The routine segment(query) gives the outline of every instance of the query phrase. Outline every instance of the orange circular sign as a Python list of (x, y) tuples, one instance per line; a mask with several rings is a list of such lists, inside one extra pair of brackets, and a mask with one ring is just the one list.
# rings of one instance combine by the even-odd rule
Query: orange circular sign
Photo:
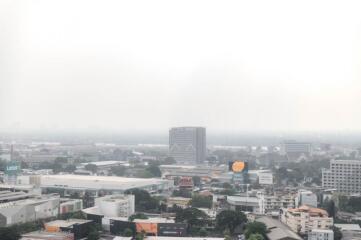
[(245, 167), (245, 163), (240, 161), (237, 161), (233, 163), (232, 166), (232, 171), (235, 172), (241, 172), (243, 171)]

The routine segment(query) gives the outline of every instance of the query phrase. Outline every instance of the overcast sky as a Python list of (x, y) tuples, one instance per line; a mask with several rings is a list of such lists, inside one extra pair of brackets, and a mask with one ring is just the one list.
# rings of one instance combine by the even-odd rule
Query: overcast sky
[(30, 1), (0, 0), (0, 128), (41, 129), (98, 129), (166, 131), (170, 126), (189, 125), (202, 125), (213, 131), (270, 130), (294, 131), (307, 130), (361, 130), (361, 1), (289, 1), (194, 1), (104, 1), (46, 0)]

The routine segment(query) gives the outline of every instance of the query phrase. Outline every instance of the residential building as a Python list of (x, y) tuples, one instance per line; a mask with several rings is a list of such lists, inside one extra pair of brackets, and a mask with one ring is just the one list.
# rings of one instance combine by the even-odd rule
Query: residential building
[(265, 195), (263, 196), (264, 200), (265, 213), (269, 213), (276, 212), (278, 216), (278, 214), (280, 209), (285, 208), (294, 208), (295, 206), (295, 198), (293, 195), (289, 194), (284, 194), (286, 195), (280, 194), (274, 195)]
[(334, 240), (334, 232), (332, 230), (328, 229), (312, 229), (308, 234), (308, 240)]
[(282, 222), (290, 227), (292, 231), (303, 234), (307, 234), (309, 232), (313, 229), (330, 229), (333, 225), (333, 218), (329, 217), (327, 211), (317, 208), (313, 208), (305, 205), (298, 208), (290, 209), (281, 209), (280, 218)]
[(346, 194), (361, 194), (361, 160), (330, 160), (330, 169), (322, 171), (322, 186), (327, 189), (330, 188), (335, 189), (339, 192)]
[(195, 164), (204, 162), (206, 158), (206, 129), (203, 127), (178, 127), (169, 129), (169, 155), (174, 158), (177, 162), (187, 164)]

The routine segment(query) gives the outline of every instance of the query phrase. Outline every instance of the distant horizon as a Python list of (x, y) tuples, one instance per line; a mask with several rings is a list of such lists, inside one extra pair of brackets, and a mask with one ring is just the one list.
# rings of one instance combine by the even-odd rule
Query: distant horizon
[[(0, 129), (0, 141), (3, 139), (14, 139), (26, 141), (48, 141), (70, 143), (103, 143), (132, 144), (168, 144), (168, 128), (163, 131), (145, 131), (141, 130), (135, 131), (125, 131), (79, 130), (71, 129), (59, 131), (55, 130), (37, 130), (15, 131)], [(230, 146), (253, 145), (276, 145), (287, 140), (306, 141), (316, 143), (321, 143), (361, 145), (361, 131), (315, 131), (252, 131), (222, 132), (212, 131), (207, 128), (207, 145), (221, 145)]]

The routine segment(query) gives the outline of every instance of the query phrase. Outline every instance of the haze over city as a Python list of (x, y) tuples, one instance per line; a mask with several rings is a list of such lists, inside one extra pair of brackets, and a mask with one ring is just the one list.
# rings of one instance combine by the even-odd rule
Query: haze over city
[(128, 1), (12, 1), (5, 0), (0, 2), (0, 130), (60, 130), (65, 129), (167, 132), (169, 127), (183, 125), (206, 126), (210, 132), (263, 131), (328, 131), (361, 130), (361, 26), (361, 1), (251, 1), (247, 2), (233, 1)]

